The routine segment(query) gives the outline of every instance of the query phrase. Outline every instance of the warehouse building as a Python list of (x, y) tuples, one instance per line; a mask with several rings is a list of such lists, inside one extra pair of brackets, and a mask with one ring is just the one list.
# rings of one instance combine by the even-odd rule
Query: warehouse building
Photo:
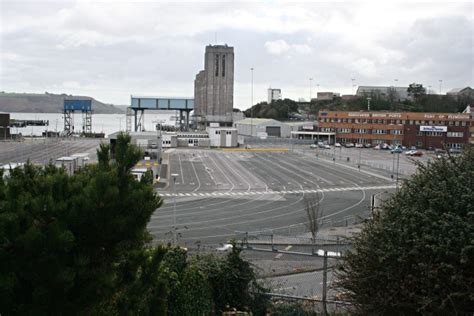
[(318, 114), (319, 132), (334, 132), (336, 136), (336, 142), (344, 143), (379, 144), (383, 143), (392, 144), (401, 144), (408, 147), (414, 146), (427, 149), (448, 147), (458, 149), (473, 141), (472, 126), (474, 126), (472, 113), (428, 113), (406, 112), (374, 112), (320, 111)]
[(234, 123), (234, 127), (236, 128), (239, 135), (244, 136), (262, 137), (266, 136), (275, 137), (290, 137), (291, 129), (290, 125), (273, 119), (253, 118), (247, 118)]

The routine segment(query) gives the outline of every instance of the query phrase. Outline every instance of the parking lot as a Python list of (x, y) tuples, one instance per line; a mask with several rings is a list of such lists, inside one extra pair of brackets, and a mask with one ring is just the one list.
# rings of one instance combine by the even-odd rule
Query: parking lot
[[(165, 200), (164, 205), (155, 212), (149, 225), (149, 230), (157, 240), (171, 240), (175, 217), (178, 236), (181, 244), (191, 247), (197, 245), (218, 245), (235, 236), (237, 232), (247, 231), (251, 232), (268, 230), (277, 231), (304, 231), (307, 220), (305, 209), (305, 199), (319, 197), (324, 225), (342, 225), (353, 222), (358, 216), (367, 217), (370, 213), (370, 198), (373, 193), (386, 190), (393, 190), (394, 182), (386, 176), (362, 172), (330, 163), (299, 151), (289, 152), (253, 152), (244, 150), (228, 152), (221, 150), (174, 149), (169, 152), (170, 174), (177, 174), (175, 190), (172, 181), (166, 189), (158, 191)], [(176, 213), (174, 206), (176, 201)]]
[(32, 139), (26, 138), (21, 141), (6, 141), (0, 143), (0, 164), (13, 163), (25, 163), (28, 159), (33, 163), (42, 164), (46, 164), (50, 161), (54, 161), (59, 157), (71, 155), (75, 153), (89, 153), (91, 162), (92, 161), (96, 160), (96, 151), (100, 143), (105, 140), (99, 139), (77, 138), (72, 137), (70, 138), (44, 138)]

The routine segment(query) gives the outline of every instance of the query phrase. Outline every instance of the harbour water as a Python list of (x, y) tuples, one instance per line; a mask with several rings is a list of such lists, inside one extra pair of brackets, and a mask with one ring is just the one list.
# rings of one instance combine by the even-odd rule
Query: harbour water
[[(24, 136), (41, 136), (45, 130), (59, 132), (64, 131), (64, 115), (61, 113), (10, 113), (10, 119), (29, 120), (45, 120), (49, 121), (49, 126), (29, 126), (22, 128), (12, 128), (12, 133), (20, 133)], [(106, 136), (121, 130), (126, 130), (126, 114), (92, 114), (92, 132), (97, 133), (105, 133)], [(167, 111), (169, 112), (160, 111), (162, 112), (149, 111), (151, 112), (145, 112), (144, 125), (146, 131), (156, 131), (155, 127), (158, 122), (164, 125), (170, 125), (175, 126), (176, 122), (174, 118), (178, 115), (173, 112)], [(77, 112), (74, 116), (74, 123), (75, 131), (82, 131), (82, 114)], [(133, 125), (133, 118), (132, 120), (132, 127)]]

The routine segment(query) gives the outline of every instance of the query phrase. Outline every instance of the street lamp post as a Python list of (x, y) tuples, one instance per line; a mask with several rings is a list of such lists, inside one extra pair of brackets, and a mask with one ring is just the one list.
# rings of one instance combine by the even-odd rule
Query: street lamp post
[(439, 93), (441, 96), (442, 81), (444, 81), (440, 79), (439, 82)]
[(397, 164), (396, 179), (396, 191), (398, 191), (399, 174), (399, 159), (400, 153), (397, 152), (396, 155), (397, 153)]
[(311, 105), (312, 93), (312, 82), (313, 78), (309, 78), (310, 85), (310, 89), (309, 102)]
[[(362, 147), (360, 147), (359, 150), (358, 165), (358, 169), (360, 172), (361, 162), (361, 157)], [(362, 142), (361, 143), (362, 145)]]
[(355, 78), (351, 78), (351, 83), (352, 81), (351, 86), (351, 90), (352, 88), (351, 92), (353, 92), (351, 94), (353, 95), (354, 94), (353, 90), (355, 85), (354, 83), (356, 79)]
[(173, 179), (173, 201), (174, 205), (173, 214), (173, 243), (176, 247), (177, 243), (176, 230), (176, 178), (180, 175), (175, 173), (170, 175)]
[(251, 135), (249, 136), (253, 137), (253, 73), (254, 67), (250, 68), (251, 72)]

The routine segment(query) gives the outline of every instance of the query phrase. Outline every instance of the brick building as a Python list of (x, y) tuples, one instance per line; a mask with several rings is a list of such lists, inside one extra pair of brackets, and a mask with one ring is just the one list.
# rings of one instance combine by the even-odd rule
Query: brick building
[(441, 148), (445, 145), (450, 148), (462, 148), (464, 144), (474, 143), (474, 137), (473, 128), (474, 124), (473, 113), (428, 113), (406, 112), (372, 112), (320, 111), (318, 115), (319, 132), (336, 132), (336, 141), (343, 143), (349, 142), (362, 144), (369, 143), (373, 145), (384, 143), (391, 144), (401, 144), (405, 146), (415, 146), (421, 148)]

